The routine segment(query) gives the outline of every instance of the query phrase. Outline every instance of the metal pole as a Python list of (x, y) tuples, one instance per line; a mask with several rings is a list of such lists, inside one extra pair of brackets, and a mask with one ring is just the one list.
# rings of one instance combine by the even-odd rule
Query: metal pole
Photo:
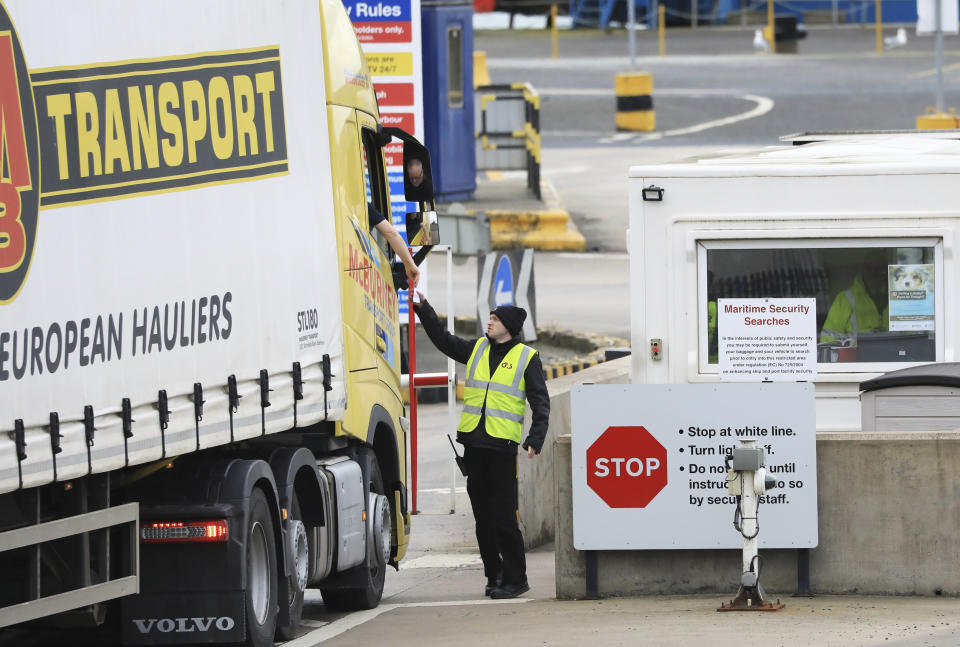
[(658, 7), (658, 30), (659, 54), (661, 57), (665, 55), (665, 6), (661, 3)]
[(837, 27), (839, 22), (838, 18), (839, 8), (838, 6), (839, 0), (832, 0), (832, 26)]
[[(453, 302), (453, 271), (452, 246), (447, 246), (446, 254), (447, 266), (446, 284), (447, 298), (447, 327), (450, 334), (455, 334)], [(448, 385), (447, 389), (448, 399), (448, 424), (450, 428), (455, 427), (456, 389), (455, 384), (455, 361), (451, 358), (447, 358)], [(455, 461), (451, 463), (450, 508), (450, 514), (454, 514), (456, 505), (456, 492), (455, 492), (458, 467)], [(552, 10), (556, 11), (555, 3)], [(556, 24), (554, 14), (554, 25)]]
[[(416, 360), (416, 328), (415, 315), (413, 307), (413, 290), (408, 288), (408, 337), (409, 359), (408, 363), (409, 373), (409, 388), (411, 436), (411, 455), (409, 459), (411, 463), (411, 492), (412, 514), (418, 514), (417, 501), (417, 397), (415, 388)], [(414, 253), (411, 248), (410, 253)]]
[(691, 0), (691, 8), (692, 12), (691, 19), (691, 27), (696, 30), (698, 22), (699, 4), (699, 0)]
[(812, 597), (810, 586), (809, 557), (809, 549), (805, 548), (801, 548), (797, 550), (797, 591), (795, 596), (803, 596)]
[(767, 5), (767, 20), (770, 39), (770, 53), (776, 53), (775, 25), (774, 14), (774, 0), (768, 0)]
[(935, 109), (937, 114), (942, 114), (944, 110), (943, 81), (943, 68), (942, 64), (943, 52), (942, 8), (942, 0), (935, 0), (936, 54), (937, 84)]
[(551, 28), (552, 40), (552, 56), (555, 60), (559, 57), (558, 40), (558, 29), (557, 25), (558, 9), (557, 4), (553, 3), (551, 6), (551, 22), (552, 30)]
[[(740, 505), (742, 534), (744, 535), (742, 553), (742, 572), (746, 573), (757, 569), (756, 559), (758, 554), (757, 523), (757, 509), (758, 499), (753, 487), (754, 471), (744, 471), (741, 478), (742, 488), (742, 493)], [(752, 446), (752, 443), (744, 443), (745, 446)]]
[(747, 23), (747, 14), (749, 7), (749, 0), (741, 0), (740, 9), (741, 7), (740, 15), (740, 19), (741, 27), (746, 27)]
[(594, 550), (587, 550), (585, 553), (585, 574), (586, 584), (585, 599), (591, 600), (595, 600), (599, 599), (598, 575), (598, 551)]
[(629, 39), (629, 47), (630, 65), (631, 69), (635, 69), (636, 65), (635, 17), (635, 0), (627, 0), (627, 26)]
[(876, 53), (879, 55), (883, 53), (882, 26), (882, 0), (876, 0), (875, 9), (876, 16), (875, 17), (876, 41)]

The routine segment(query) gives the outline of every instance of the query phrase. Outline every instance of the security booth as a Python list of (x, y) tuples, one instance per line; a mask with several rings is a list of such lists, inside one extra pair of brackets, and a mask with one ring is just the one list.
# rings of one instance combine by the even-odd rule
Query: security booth
[(804, 298), (815, 302), (816, 344), (815, 398), (817, 430), (861, 431), (860, 383), (893, 370), (924, 364), (956, 361), (960, 327), (957, 298), (960, 270), (955, 259), (960, 231), (960, 207), (955, 188), (960, 176), (960, 142), (942, 134), (876, 134), (796, 137), (809, 143), (713, 156), (667, 164), (631, 168), (629, 249), (631, 257), (632, 373), (633, 382), (670, 384), (719, 382), (717, 312), (719, 300), (733, 298)]
[(472, 27), (473, 5), (469, 0), (425, 0), (421, 5), (421, 9), (425, 144), (431, 152), (436, 198), (440, 203), (471, 199), (476, 188), (476, 163), (474, 149), (473, 46), (473, 32)]

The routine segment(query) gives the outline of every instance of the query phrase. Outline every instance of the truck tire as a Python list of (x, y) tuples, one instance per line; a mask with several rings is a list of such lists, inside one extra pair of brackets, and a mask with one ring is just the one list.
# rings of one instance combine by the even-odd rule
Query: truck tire
[[(387, 565), (374, 557), (368, 549), (367, 563), (356, 568), (365, 570), (366, 585), (361, 588), (320, 588), (325, 605), (335, 610), (364, 610), (376, 608), (381, 600), (384, 588)], [(385, 492), (378, 463), (372, 449), (364, 448), (360, 455), (361, 464), (366, 466), (365, 472), (368, 480), (370, 491), (384, 496)]]
[(250, 497), (249, 513), (247, 517), (246, 540), (247, 579), (245, 592), (246, 638), (245, 644), (249, 647), (272, 647), (276, 628), (278, 607), (277, 558), (273, 521), (270, 511), (267, 497), (261, 489), (255, 488)]
[[(288, 641), (293, 639), (302, 617), (304, 598), (304, 591), (300, 590), (297, 580), (301, 577), (306, 582), (313, 570), (316, 552), (315, 543), (316, 534), (313, 527), (306, 527), (306, 531), (299, 541), (293, 558), (298, 562), (293, 565), (288, 588), (288, 614), (289, 622), (277, 624), (276, 637), (277, 641)], [(303, 517), (298, 495), (294, 492), (290, 507), (290, 520), (302, 522)]]

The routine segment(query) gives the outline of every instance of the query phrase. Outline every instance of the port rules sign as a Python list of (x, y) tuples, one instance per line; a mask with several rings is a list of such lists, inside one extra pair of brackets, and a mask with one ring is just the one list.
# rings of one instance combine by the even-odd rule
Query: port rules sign
[(632, 385), (580, 385), (571, 391), (574, 547), (579, 550), (741, 548), (742, 538), (732, 525), (737, 498), (728, 493), (728, 477), (723, 458), (744, 440), (754, 440), (766, 450), (766, 470), (778, 485), (760, 498), (760, 548), (812, 548), (818, 541), (814, 385), (781, 383), (776, 384)]

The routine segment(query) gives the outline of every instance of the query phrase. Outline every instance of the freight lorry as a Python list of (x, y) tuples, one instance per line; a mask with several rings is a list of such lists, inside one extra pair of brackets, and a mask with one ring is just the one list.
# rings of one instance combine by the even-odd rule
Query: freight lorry
[[(815, 384), (818, 431), (860, 431), (860, 383), (889, 371), (923, 363), (956, 361), (960, 334), (958, 307), (960, 220), (955, 191), (960, 174), (960, 145), (955, 132), (805, 133), (784, 138), (783, 145), (751, 150), (727, 151), (672, 163), (632, 167), (629, 172), (630, 227), (629, 232), (633, 382), (661, 384), (714, 383), (722, 380), (718, 355), (718, 302), (724, 299), (814, 299), (816, 374), (810, 378)], [(757, 329), (774, 338), (779, 333), (768, 317), (754, 317)]]
[(307, 587), (319, 588), (327, 606), (340, 609), (372, 608), (380, 602), (386, 570), (403, 558), (409, 541), (407, 421), (400, 393), (401, 359), (397, 287), (407, 279), (370, 221), (371, 213), (392, 214), (384, 146), (400, 138), (406, 163), (417, 160), (424, 173), (405, 178), (405, 198), (420, 204), (407, 234), (435, 233), (429, 155), (409, 134), (382, 127), (367, 65), (340, 0), (202, 0), (169, 0), (165, 2), (5, 0), (0, 5), (0, 448), (0, 627), (52, 616), (47, 626), (110, 623), (128, 644), (227, 642), (267, 645), (295, 634)]

